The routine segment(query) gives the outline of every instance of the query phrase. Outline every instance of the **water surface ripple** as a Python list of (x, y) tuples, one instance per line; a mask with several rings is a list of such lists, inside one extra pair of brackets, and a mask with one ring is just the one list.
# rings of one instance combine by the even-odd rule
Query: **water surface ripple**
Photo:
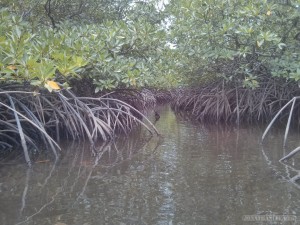
[[(141, 225), (146, 224), (168, 225), (175, 224), (203, 224), (208, 225), (213, 224), (300, 224), (300, 221), (263, 222), (243, 221), (244, 215), (291, 215), (300, 217), (300, 189), (297, 180), (299, 176), (299, 157), (285, 164), (277, 162), (283, 156), (282, 143), (284, 131), (278, 129), (271, 132), (263, 146), (259, 142), (263, 130), (258, 127), (242, 127), (206, 126), (186, 119), (182, 116), (177, 116), (167, 107), (158, 108), (161, 118), (156, 124), (164, 138), (153, 138), (149, 141), (143, 130), (137, 130), (127, 137), (121, 137), (114, 143), (98, 144), (96, 155), (92, 155), (87, 143), (67, 143), (63, 145), (62, 159), (55, 164), (47, 160), (47, 156), (41, 156), (31, 170), (23, 163), (15, 163), (9, 164), (0, 162), (0, 224), (5, 225), (17, 224), (56, 225), (81, 225), (116, 224), (120, 225), (131, 224)], [(290, 148), (300, 145), (298, 133), (291, 133), (289, 139)]]

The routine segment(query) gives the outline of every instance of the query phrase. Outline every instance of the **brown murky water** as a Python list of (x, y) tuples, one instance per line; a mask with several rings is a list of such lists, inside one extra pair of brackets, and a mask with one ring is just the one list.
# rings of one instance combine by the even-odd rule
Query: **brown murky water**
[[(69, 143), (64, 144), (61, 160), (55, 164), (43, 157), (29, 170), (24, 163), (0, 164), (0, 225), (22, 224), (81, 225), (116, 224), (120, 225), (129, 224), (157, 224), (161, 225), (182, 224), (231, 224), (300, 224), (300, 186), (296, 179), (299, 174), (299, 157), (284, 164), (277, 162), (283, 156), (282, 144), (284, 130), (273, 130), (262, 147), (259, 142), (263, 129), (256, 127), (240, 128), (216, 126), (207, 126), (175, 116), (168, 107), (159, 109), (162, 118), (155, 124), (164, 137), (149, 139), (143, 130), (138, 130), (127, 137), (121, 137), (114, 143), (101, 144), (97, 146), (96, 156), (92, 155), (87, 144)], [(298, 221), (275, 221), (274, 217), (265, 222), (245, 221), (245, 215), (289, 215), (288, 220), (298, 219)], [(295, 132), (289, 135), (289, 150), (298, 145), (300, 138)]]

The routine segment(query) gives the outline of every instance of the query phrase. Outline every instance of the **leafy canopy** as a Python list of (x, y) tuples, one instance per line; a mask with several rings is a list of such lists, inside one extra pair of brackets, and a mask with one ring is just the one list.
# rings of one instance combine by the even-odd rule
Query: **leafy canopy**
[(258, 0), (237, 0), (233, 1), (225, 0), (172, 0), (167, 8), (170, 16), (172, 41), (177, 47), (181, 54), (179, 71), (187, 76), (190, 81), (200, 80), (209, 79), (215, 76), (224, 78), (228, 80), (235, 80), (241, 82), (246, 86), (255, 88), (259, 84), (255, 81), (259, 75), (276, 76), (281, 76), (289, 79), (300, 80), (299, 56), (300, 52), (300, 1)]

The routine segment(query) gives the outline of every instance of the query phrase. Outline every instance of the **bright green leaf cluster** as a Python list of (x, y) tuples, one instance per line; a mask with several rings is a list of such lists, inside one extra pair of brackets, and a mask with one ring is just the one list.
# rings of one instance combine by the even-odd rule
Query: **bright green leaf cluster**
[[(102, 24), (87, 24), (75, 26), (66, 22), (59, 25), (59, 29), (56, 30), (40, 28), (35, 34), (31, 32), (30, 25), (24, 22), (20, 18), (7, 14), (7, 11), (2, 11), (0, 29), (4, 33), (0, 33), (0, 57), (1, 81), (18, 82), (22, 82), (26, 81), (36, 86), (43, 86), (47, 88), (47, 82), (51, 80), (55, 80), (61, 83), (74, 78), (80, 79), (84, 77), (89, 77), (93, 82), (96, 87), (96, 92), (108, 89), (127, 87), (132, 87), (136, 88), (149, 85), (156, 86), (161, 86), (162, 82), (159, 83), (158, 78), (162, 81), (164, 77), (170, 76), (170, 71), (166, 73), (169, 69), (161, 59), (167, 55), (166, 51), (170, 50), (166, 45), (167, 41), (166, 36), (166, 31), (161, 27), (143, 20), (131, 21), (108, 21)], [(165, 85), (169, 82), (163, 82)]]

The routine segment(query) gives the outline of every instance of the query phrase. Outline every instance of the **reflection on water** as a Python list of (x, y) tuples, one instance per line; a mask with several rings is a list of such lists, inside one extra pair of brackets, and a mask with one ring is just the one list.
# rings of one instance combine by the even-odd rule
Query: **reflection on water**
[[(169, 108), (163, 108), (158, 110), (162, 118), (155, 124), (164, 138), (153, 138), (149, 141), (142, 130), (138, 130), (127, 137), (121, 137), (114, 143), (99, 144), (93, 155), (87, 144), (67, 143), (63, 146), (62, 159), (55, 164), (41, 157), (31, 170), (24, 164), (0, 165), (0, 224), (54, 224), (58, 225), (137, 224), (254, 224), (254, 222), (242, 222), (243, 215), (297, 215), (300, 219), (300, 190), (298, 181), (300, 169), (296, 159), (284, 164), (277, 161), (282, 157), (282, 142), (283, 132), (279, 130), (274, 131), (268, 137), (263, 147), (258, 143), (263, 130), (257, 127), (243, 128), (232, 128), (217, 126), (204, 126), (174, 115)], [(299, 137), (295, 134), (291, 134), (289, 142), (292, 147), (297, 146)], [(299, 221), (289, 221), (275, 224), (299, 224)], [(263, 222), (258, 224), (274, 224), (274, 222)]]

